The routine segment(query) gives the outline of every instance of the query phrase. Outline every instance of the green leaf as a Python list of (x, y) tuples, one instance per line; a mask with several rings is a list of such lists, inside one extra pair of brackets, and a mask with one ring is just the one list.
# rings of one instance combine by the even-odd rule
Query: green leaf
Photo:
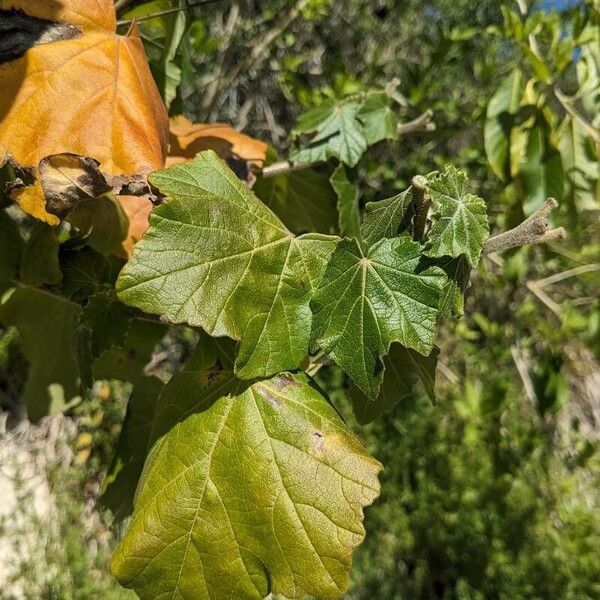
[(491, 98), (487, 108), (487, 113), (484, 130), (484, 141), (486, 154), (492, 169), (501, 180), (506, 181), (510, 180), (510, 140), (514, 114), (518, 111), (525, 89), (522, 71), (518, 69), (513, 69)]
[(359, 423), (367, 424), (389, 410), (397, 403), (406, 402), (415, 395), (418, 383), (433, 402), (435, 398), (435, 374), (439, 352), (437, 348), (433, 349), (429, 356), (424, 356), (395, 342), (390, 348), (390, 352), (384, 359), (385, 372), (381, 388), (375, 401), (370, 400), (356, 388), (351, 389), (351, 395), (354, 413)]
[(12, 286), (17, 275), (21, 259), (24, 244), (23, 240), (15, 223), (4, 209), (0, 209), (0, 296), (7, 288)]
[(120, 520), (130, 515), (133, 509), (134, 496), (145, 461), (154, 443), (180, 421), (189, 416), (189, 410), (193, 410), (199, 395), (212, 402), (230, 391), (235, 392), (239, 383), (233, 376), (232, 365), (225, 369), (217, 361), (217, 341), (204, 334), (182, 371), (175, 374), (164, 387), (155, 377), (139, 376), (135, 381), (115, 455), (103, 485), (102, 502), (112, 510), (115, 519)]
[[(150, 66), (154, 79), (168, 108), (177, 94), (177, 90), (182, 78), (182, 71), (176, 61), (178, 48), (184, 36), (187, 18), (185, 9), (171, 14), (164, 14), (139, 22), (140, 35), (144, 43)], [(133, 8), (125, 13), (124, 18), (130, 19), (164, 12), (173, 8), (186, 8), (187, 0), (154, 0)]]
[(355, 101), (328, 99), (317, 107), (309, 111), (300, 117), (294, 130), (294, 134), (305, 133), (314, 133), (308, 144), (293, 150), (290, 156), (293, 161), (319, 162), (334, 157), (352, 167), (356, 165), (366, 150), (368, 145), (364, 135), (363, 126), (357, 116), (361, 105)]
[(123, 261), (115, 257), (106, 257), (100, 253), (88, 247), (76, 249), (61, 250), (60, 257), (60, 264), (63, 275), (61, 292), (73, 300), (81, 301), (85, 300), (105, 287), (112, 287), (122, 266)]
[(156, 412), (156, 403), (164, 384), (155, 376), (145, 374), (144, 368), (150, 360), (155, 347), (166, 332), (166, 326), (155, 322), (136, 319), (132, 321), (123, 346), (113, 348), (104, 353), (95, 361), (93, 370), (95, 379), (120, 380), (132, 384), (133, 388), (130, 395), (127, 412), (114, 456), (103, 483), (101, 500), (113, 513), (115, 520), (119, 521), (131, 514), (133, 507), (133, 497), (146, 455), (146, 447), (149, 429)]
[(303, 170), (268, 178), (259, 178), (254, 186), (253, 191), (282, 221), (289, 230), (296, 234), (311, 232), (330, 234), (336, 232), (338, 223), (335, 194), (326, 175), (312, 169)]
[(339, 225), (339, 231), (343, 236), (360, 238), (360, 224), (359, 195), (358, 187), (355, 181), (355, 177), (349, 172), (343, 163), (340, 163), (334, 171), (330, 178), (330, 182), (338, 197), (337, 206)]
[(383, 374), (382, 356), (387, 354), (390, 344), (397, 341), (427, 356), (431, 352), (437, 329), (438, 308), (445, 279), (443, 271), (437, 267), (423, 268), (420, 245), (406, 236), (381, 240), (365, 255), (356, 241), (343, 239), (334, 251), (312, 304), (314, 315), (312, 339), (344, 369), (360, 389), (371, 399), (377, 398)]
[(569, 201), (572, 209), (576, 212), (587, 210), (593, 210), (598, 208), (598, 198), (596, 192), (597, 184), (600, 174), (600, 167), (594, 146), (581, 124), (570, 116), (567, 116), (560, 127), (559, 134), (559, 148), (566, 177), (567, 189), (566, 197)]
[(110, 291), (92, 296), (84, 308), (81, 320), (81, 324), (87, 327), (91, 334), (91, 350), (93, 356), (97, 356), (114, 346), (122, 346), (129, 327), (130, 317), (130, 309), (119, 301)]
[(443, 289), (440, 305), (440, 317), (453, 315), (461, 318), (464, 313), (464, 293), (468, 287), (470, 275), (472, 268), (467, 257), (463, 254), (455, 258), (448, 257), (444, 257), (438, 260), (434, 263), (442, 268), (446, 274), (447, 280)]
[(120, 254), (122, 250), (121, 246), (127, 235), (129, 227), (129, 221), (121, 205), (111, 193), (82, 202), (68, 215), (67, 220), (73, 225), (79, 229), (87, 244), (94, 249), (105, 255)]
[(394, 238), (412, 216), (414, 212), (412, 202), (413, 198), (411, 188), (410, 188), (390, 198), (378, 201), (366, 203), (365, 212), (361, 227), (362, 239), (369, 247), (384, 238)]
[(20, 266), (20, 279), (25, 285), (38, 286), (45, 284), (55, 285), (60, 283), (62, 279), (58, 256), (59, 244), (53, 227), (41, 222), (36, 222), (33, 230), (25, 245)]
[(362, 122), (364, 134), (369, 146), (385, 139), (395, 139), (399, 120), (395, 112), (392, 110), (389, 96), (383, 91), (378, 91), (368, 93), (357, 115), (358, 119)]
[(477, 265), (485, 241), (489, 235), (489, 227), (485, 202), (478, 196), (468, 193), (468, 179), (465, 174), (451, 166), (447, 166), (444, 172), (429, 179), (428, 188), (435, 207), (435, 212), (432, 217), (433, 222), (429, 235), (430, 246), (426, 250), (427, 255), (435, 257), (447, 256), (456, 257), (465, 254), (473, 267)]
[(80, 397), (81, 370), (78, 362), (79, 342), (78, 324), (81, 313), (81, 307), (58, 296), (30, 287), (19, 287), (6, 293), (0, 305), (0, 321), (6, 325), (16, 327), (19, 331), (23, 352), (30, 364), (29, 374), (24, 394), (29, 418), (35, 422), (44, 416), (59, 413), (78, 402)]
[(229, 337), (242, 341), (236, 363), (236, 372), (243, 378), (267, 376), (280, 371), (297, 368), (307, 353), (312, 318), (309, 303), (337, 239), (317, 233), (294, 237), (273, 213), (253, 195), (211, 150), (200, 154), (191, 162), (175, 166), (151, 176), (152, 184), (171, 199), (152, 212), (149, 230), (135, 248), (132, 258), (123, 271), (117, 283), (120, 299), (149, 313), (164, 314), (175, 323), (184, 322), (201, 327), (211, 335)]
[(560, 154), (549, 139), (549, 132), (546, 127), (537, 126), (529, 131), (528, 142), (524, 160), (520, 166), (518, 176), (523, 188), (525, 196), (523, 208), (526, 215), (530, 215), (538, 209), (548, 197), (562, 198), (564, 188), (564, 176), (561, 158)]
[(282, 374), (249, 387), (238, 380), (238, 391), (217, 398), (208, 397), (192, 378), (179, 390), (181, 406), (173, 409), (187, 417), (165, 434), (153, 448), (144, 469), (129, 530), (113, 556), (112, 571), (124, 586), (134, 588), (140, 598), (177, 597), (198, 600), (261, 600), (271, 592), (298, 599), (308, 594), (324, 599), (338, 598), (347, 588), (352, 549), (364, 539), (363, 509), (379, 495), (379, 463), (367, 454), (324, 397), (310, 385), (309, 379)]

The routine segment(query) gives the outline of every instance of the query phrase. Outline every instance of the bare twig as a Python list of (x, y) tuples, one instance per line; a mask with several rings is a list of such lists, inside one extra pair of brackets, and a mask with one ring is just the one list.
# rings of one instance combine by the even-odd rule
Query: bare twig
[(418, 117), (410, 121), (398, 125), (397, 130), (397, 135), (402, 135), (419, 131), (431, 131), (435, 129), (435, 123), (432, 122), (433, 118), (433, 110), (428, 109)]
[(600, 263), (592, 263), (585, 265), (581, 265), (536, 281), (530, 281), (526, 282), (527, 289), (532, 293), (548, 308), (562, 321), (562, 315), (561, 306), (556, 302), (545, 292), (543, 288), (567, 279), (591, 272), (600, 271)]
[(562, 321), (562, 316), (561, 309), (560, 305), (553, 300), (544, 290), (539, 287), (535, 281), (528, 281), (525, 285), (532, 294), (533, 294), (549, 309)]
[(460, 379), (446, 364), (441, 361), (438, 361), (436, 367), (439, 372), (453, 385), (457, 385), (460, 383)]
[(557, 86), (553, 86), (552, 90), (556, 98), (570, 116), (578, 121), (595, 144), (600, 144), (600, 132), (589, 123), (585, 117), (579, 113), (571, 103), (569, 99)]
[(534, 408), (537, 404), (537, 397), (532, 380), (530, 375), (528, 366), (523, 355), (517, 345), (513, 345), (511, 348), (511, 354), (515, 363), (518, 372), (523, 384), (526, 396)]
[(557, 273), (545, 278), (536, 281), (537, 286), (541, 288), (564, 280), (569, 278), (574, 277), (591, 272), (600, 271), (600, 263), (591, 263), (589, 264), (583, 265)]
[(549, 213), (559, 205), (554, 198), (549, 198), (538, 210), (515, 228), (499, 234), (488, 239), (485, 243), (483, 249), (483, 253), (487, 254), (495, 252), (501, 252), (515, 247), (527, 245), (536, 245), (552, 241), (566, 237), (566, 231), (561, 227), (553, 229), (549, 229), (549, 224), (546, 218)]
[(280, 161), (267, 166), (262, 170), (261, 175), (262, 178), (268, 178), (297, 171), (306, 169), (310, 167), (311, 163), (302, 161), (293, 163), (288, 161)]
[(221, 79), (229, 46), (238, 22), (240, 11), (239, 4), (234, 4), (229, 12), (222, 41), (220, 45), (218, 58), (216, 67), (212, 74), (210, 83), (207, 87), (200, 106), (201, 119), (206, 119), (214, 106), (221, 89)]

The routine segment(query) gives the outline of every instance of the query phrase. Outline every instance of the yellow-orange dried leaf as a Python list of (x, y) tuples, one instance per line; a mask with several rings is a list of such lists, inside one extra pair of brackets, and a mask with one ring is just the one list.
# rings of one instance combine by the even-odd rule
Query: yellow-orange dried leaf
[(193, 123), (184, 116), (180, 115), (170, 119), (170, 138), (169, 154), (167, 160), (168, 165), (188, 161), (200, 152), (209, 149), (213, 150), (223, 158), (236, 157), (261, 166), (266, 159), (267, 144), (240, 132), (226, 124), (222, 123), (205, 124)]
[[(1, 8), (21, 8), (35, 17), (66, 20), (80, 28), (82, 33), (79, 37), (33, 46), (20, 58), (0, 65), (0, 162), (8, 153), (19, 167), (35, 169), (44, 156), (69, 152), (99, 160), (101, 170), (109, 175), (145, 173), (161, 168), (164, 164), (168, 133), (166, 110), (151, 75), (138, 32), (135, 26), (125, 37), (115, 34), (115, 12), (112, 0), (62, 0), (58, 2), (4, 1)], [(50, 217), (44, 215), (43, 197), (39, 197), (34, 209), (19, 202), (26, 212), (50, 222)], [(28, 192), (27, 201), (32, 200), (33, 192)]]
[(57, 225), (60, 221), (58, 217), (47, 212), (45, 208), (44, 193), (40, 181), (36, 180), (32, 186), (15, 186), (9, 193), (11, 199), (19, 205), (23, 211), (32, 216), (51, 225)]
[(147, 197), (129, 196), (117, 196), (117, 199), (120, 203), (129, 220), (129, 228), (127, 237), (122, 244), (123, 256), (128, 258), (131, 254), (134, 244), (140, 240), (149, 225), (149, 217), (153, 207), (152, 203)]

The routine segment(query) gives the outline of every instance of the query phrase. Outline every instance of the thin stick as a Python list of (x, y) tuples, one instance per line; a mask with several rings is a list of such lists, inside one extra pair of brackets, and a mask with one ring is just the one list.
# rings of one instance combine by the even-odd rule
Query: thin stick
[(573, 107), (568, 98), (556, 85), (552, 89), (556, 98), (571, 117), (577, 120), (582, 126), (595, 144), (600, 144), (600, 131), (594, 128), (592, 124), (588, 122), (586, 118), (582, 115)]
[(526, 245), (536, 245), (564, 238), (566, 237), (566, 232), (564, 228), (549, 229), (549, 224), (546, 218), (548, 214), (559, 205), (554, 198), (549, 198), (541, 207), (528, 218), (516, 227), (512, 229), (489, 238), (485, 243), (483, 249), (483, 254), (488, 254), (494, 252), (501, 252), (516, 247)]
[(531, 281), (526, 282), (526, 286), (531, 293), (532, 293), (548, 308), (562, 321), (562, 314), (560, 305), (553, 300), (546, 292), (536, 285), (537, 282)]
[(426, 111), (416, 118), (408, 122), (399, 124), (397, 127), (397, 135), (403, 135), (419, 131), (430, 131), (435, 129), (435, 123), (432, 122), (433, 116), (433, 112), (431, 109), (427, 109)]
[(529, 373), (529, 369), (522, 354), (517, 346), (515, 345), (511, 347), (511, 354), (516, 366), (516, 368), (523, 383), (525, 394), (534, 408), (537, 404), (537, 397), (531, 377)]
[(592, 263), (590, 264), (583, 265), (561, 272), (557, 273), (545, 278), (535, 281), (535, 283), (538, 288), (542, 288), (564, 280), (569, 278), (578, 276), (589, 272), (600, 271), (600, 263)]
[(311, 163), (302, 161), (292, 163), (288, 161), (280, 161), (267, 166), (262, 170), (261, 175), (262, 178), (268, 178), (297, 171), (306, 169), (310, 167)]

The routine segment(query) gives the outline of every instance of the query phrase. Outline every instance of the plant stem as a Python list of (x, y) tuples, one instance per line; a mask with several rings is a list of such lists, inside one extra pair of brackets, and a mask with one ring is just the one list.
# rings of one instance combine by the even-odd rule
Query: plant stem
[(485, 242), (483, 249), (483, 254), (489, 254), (495, 252), (501, 252), (516, 247), (526, 245), (536, 245), (567, 237), (564, 227), (549, 229), (549, 224), (546, 218), (548, 214), (558, 206), (557, 200), (549, 197), (540, 208), (524, 221), (513, 229), (504, 232), (490, 238)]
[(403, 135), (420, 131), (431, 131), (435, 129), (435, 123), (432, 122), (433, 116), (433, 112), (431, 109), (427, 109), (426, 111), (414, 119), (408, 122), (402, 123), (397, 126), (397, 135)]
[(422, 241), (424, 236), (428, 213), (431, 202), (431, 198), (427, 191), (427, 179), (422, 176), (418, 175), (413, 177), (411, 182), (412, 196), (415, 207), (413, 238), (416, 241)]

